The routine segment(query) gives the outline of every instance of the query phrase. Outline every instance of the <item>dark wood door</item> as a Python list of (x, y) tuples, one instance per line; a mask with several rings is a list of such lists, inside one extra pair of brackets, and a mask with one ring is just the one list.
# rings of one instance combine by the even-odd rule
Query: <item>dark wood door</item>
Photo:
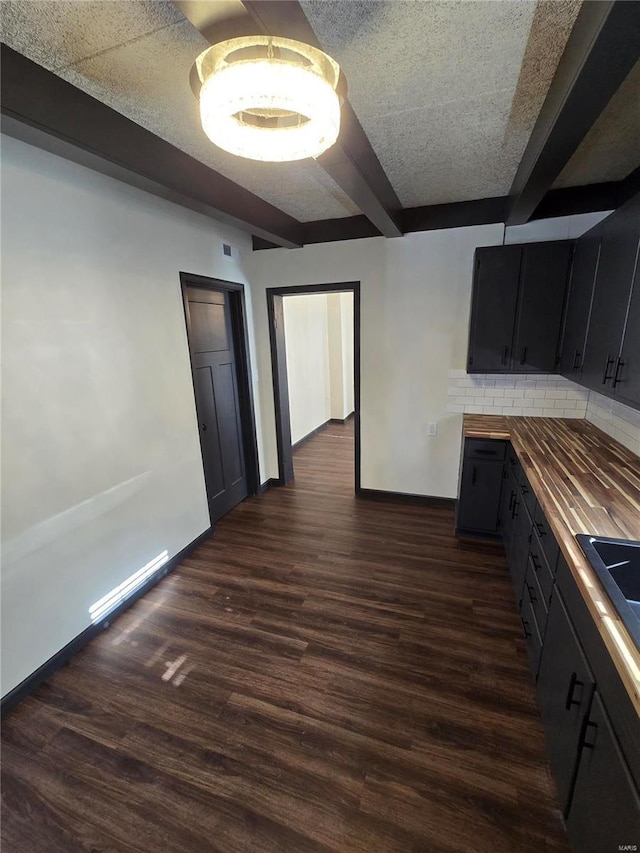
[(639, 220), (640, 214), (640, 199), (634, 199), (634, 203), (625, 205), (603, 223), (602, 228), (603, 233), (586, 346), (581, 382), (587, 386), (603, 393), (611, 394), (616, 362), (620, 352), (640, 238)]
[(570, 800), (578, 754), (580, 736), (585, 718), (590, 708), (594, 685), (594, 680), (566, 611), (561, 594), (556, 589), (551, 600), (537, 685), (537, 697), (546, 736), (550, 763), (556, 784), (561, 808), (565, 814)]
[(600, 251), (601, 229), (595, 229), (576, 242), (571, 273), (559, 372), (570, 379), (579, 380), (584, 356), (588, 325)]
[(469, 372), (505, 372), (510, 369), (515, 318), (518, 293), (521, 256), (521, 246), (499, 246), (477, 249), (475, 259), (469, 347), (467, 368)]
[(524, 246), (521, 270), (521, 288), (513, 352), (513, 370), (520, 372), (552, 372), (556, 369), (562, 316), (573, 244), (565, 242), (536, 243)]
[(636, 264), (635, 275), (624, 333), (623, 344), (620, 360), (615, 366), (613, 385), (617, 396), (623, 401), (636, 407), (640, 407), (640, 256)]
[(460, 530), (476, 531), (480, 533), (497, 534), (502, 483), (503, 465), (502, 461), (475, 459), (464, 459), (458, 510), (458, 526)]
[(194, 373), (196, 401), (203, 459), (211, 519), (212, 524), (248, 495), (242, 439), (242, 428), (239, 403), (237, 377), (228, 293), (191, 286), (187, 288), (189, 318), (189, 337)]
[(566, 823), (569, 836), (573, 849), (582, 853), (602, 853), (606, 851), (635, 850), (640, 849), (640, 799), (597, 690), (594, 694), (592, 707), (584, 733), (574, 791)]

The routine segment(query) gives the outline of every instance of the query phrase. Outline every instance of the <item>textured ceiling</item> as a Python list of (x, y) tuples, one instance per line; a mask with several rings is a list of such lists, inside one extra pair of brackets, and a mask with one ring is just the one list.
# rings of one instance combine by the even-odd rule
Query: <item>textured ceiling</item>
[(303, 9), (323, 46), (342, 66), (349, 84), (349, 99), (404, 207), (503, 195), (507, 194), (580, 5), (572, 0), (553, 2), (453, 2), (369, 2), (334, 0), (302, 0)]
[(360, 211), (314, 160), (285, 164), (259, 163), (234, 157), (213, 146), (201, 129), (198, 106), (189, 84), (189, 73), (195, 57), (209, 45), (171, 2), (139, 2), (135, 0), (104, 2), (85, 0), (45, 2), (8, 2), (0, 2), (2, 40), (8, 45), (197, 159), (298, 219), (305, 221), (354, 215)]
[(640, 62), (638, 62), (620, 87), (562, 172), (555, 183), (555, 187), (568, 187), (600, 182), (621, 180), (640, 165)]
[[(581, 0), (317, 0), (302, 0), (301, 4), (323, 47), (341, 63), (348, 81), (350, 101), (403, 205), (409, 207), (507, 194), (578, 11)], [(212, 146), (200, 127), (197, 102), (189, 87), (189, 73), (195, 58), (208, 44), (171, 2), (135, 0), (125, 2), (0, 0), (1, 40), (184, 151), (302, 221), (348, 216), (360, 212), (315, 160), (286, 164), (263, 164), (236, 158)], [(563, 186), (624, 177), (638, 162), (640, 69), (635, 69), (556, 183)]]

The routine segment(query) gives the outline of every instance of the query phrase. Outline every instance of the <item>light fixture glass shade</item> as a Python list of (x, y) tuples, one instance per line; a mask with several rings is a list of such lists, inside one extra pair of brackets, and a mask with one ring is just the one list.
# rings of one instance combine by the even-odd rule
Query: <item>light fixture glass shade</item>
[(336, 141), (340, 125), (340, 105), (336, 89), (340, 71), (338, 64), (321, 51), (293, 40), (258, 36), (227, 40), (210, 48), (198, 57), (196, 65), (202, 85), (200, 96), (200, 110), (203, 129), (211, 141), (222, 149), (239, 156), (262, 161), (283, 162), (318, 156)]

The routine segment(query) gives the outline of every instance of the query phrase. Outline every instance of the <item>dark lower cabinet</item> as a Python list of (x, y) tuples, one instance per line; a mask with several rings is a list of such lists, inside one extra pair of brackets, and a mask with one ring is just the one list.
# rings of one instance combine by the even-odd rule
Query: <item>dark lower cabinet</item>
[(547, 740), (549, 759), (563, 813), (567, 812), (572, 791), (581, 734), (590, 708), (595, 683), (586, 659), (574, 631), (561, 596), (556, 589), (551, 601), (537, 683), (537, 698)]
[(503, 476), (503, 464), (505, 449), (505, 441), (467, 439), (465, 443), (456, 519), (456, 529), (459, 534), (467, 533), (482, 536), (497, 536), (498, 532)]
[(577, 773), (572, 797), (566, 821), (570, 841), (575, 853), (605, 853), (624, 850), (640, 850), (640, 801), (624, 757), (599, 694), (595, 691), (590, 712), (583, 728)]

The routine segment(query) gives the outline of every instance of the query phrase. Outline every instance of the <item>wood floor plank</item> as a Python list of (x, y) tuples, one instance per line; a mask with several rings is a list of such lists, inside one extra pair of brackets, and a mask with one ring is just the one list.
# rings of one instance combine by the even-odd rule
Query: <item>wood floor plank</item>
[(477, 546), (454, 538), (452, 509), (356, 499), (353, 493), (353, 426), (331, 425), (295, 452), (296, 482), (242, 503), (218, 523), (216, 534), (4, 720), (2, 853), (124, 852), (247, 853), (567, 853), (568, 847), (545, 755), (544, 742), (504, 555), (499, 546)]

